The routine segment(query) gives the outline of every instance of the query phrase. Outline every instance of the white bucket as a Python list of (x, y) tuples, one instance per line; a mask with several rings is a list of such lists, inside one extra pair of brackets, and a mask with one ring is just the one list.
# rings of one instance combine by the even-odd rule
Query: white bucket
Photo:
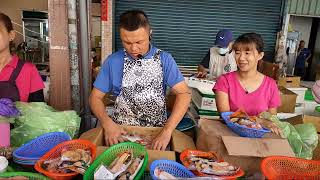
[(0, 173), (6, 172), (8, 165), (8, 161), (5, 157), (1, 156), (0, 157)]

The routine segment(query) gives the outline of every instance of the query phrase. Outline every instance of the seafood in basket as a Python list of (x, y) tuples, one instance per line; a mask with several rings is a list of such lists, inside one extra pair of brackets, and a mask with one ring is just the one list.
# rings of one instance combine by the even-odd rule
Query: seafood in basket
[(246, 112), (239, 110), (230, 115), (230, 121), (234, 123), (236, 123), (243, 126), (247, 126), (246, 127), (260, 130), (264, 128), (262, 126), (258, 121), (257, 123), (258, 117), (254, 116), (248, 116)]
[(130, 180), (134, 179), (138, 172), (141, 168), (144, 160), (144, 155), (138, 155), (137, 157), (133, 157), (133, 152), (131, 151), (126, 151), (121, 153), (117, 156), (117, 157), (108, 167), (102, 164), (96, 170), (94, 175), (94, 179), (100, 179), (98, 180), (109, 179), (113, 179)]
[(183, 152), (182, 153), (180, 157), (183, 164), (186, 167), (190, 170), (194, 172), (199, 172), (194, 174), (197, 174), (203, 176), (207, 175), (214, 176), (230, 176), (235, 174), (239, 172), (240, 168), (230, 164), (230, 163), (219, 160), (215, 154), (211, 152), (205, 152), (194, 150), (187, 150)]
[(129, 179), (132, 180), (136, 175), (140, 169), (143, 163), (144, 157), (144, 155), (140, 155), (139, 157), (135, 158), (131, 164), (129, 165), (128, 169), (119, 175), (118, 178), (120, 180), (125, 180)]
[(122, 135), (123, 138), (128, 141), (133, 142), (140, 144), (144, 146), (146, 146), (146, 148), (150, 148), (152, 143), (151, 139), (153, 138), (147, 138), (149, 137), (145, 136), (132, 132), (133, 133), (129, 133), (125, 135)]
[(12, 157), (12, 156), (14, 149), (13, 147), (0, 147), (0, 156), (3, 156), (7, 158), (5, 159), (11, 159)]
[(155, 177), (156, 177), (161, 180), (165, 180), (178, 179), (178, 178), (165, 171), (160, 169), (161, 168), (156, 168), (154, 171), (154, 173)]
[(62, 150), (61, 153), (61, 157), (44, 161), (42, 165), (43, 168), (50, 172), (57, 173), (65, 173), (76, 172), (82, 174), (84, 174), (85, 170), (89, 167), (91, 160), (91, 155), (90, 150), (78, 149), (74, 150)]
[(196, 170), (205, 174), (222, 176), (231, 175), (232, 175), (238, 172), (239, 168), (230, 164), (227, 162), (219, 162), (215, 159), (200, 157), (193, 156), (189, 158), (190, 167), (189, 165), (188, 169), (195, 171), (193, 170)]

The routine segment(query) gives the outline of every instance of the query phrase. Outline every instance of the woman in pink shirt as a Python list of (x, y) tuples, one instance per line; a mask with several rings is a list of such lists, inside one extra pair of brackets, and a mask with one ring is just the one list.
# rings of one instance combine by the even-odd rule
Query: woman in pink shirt
[(43, 91), (44, 85), (39, 73), (34, 65), (21, 60), (15, 55), (11, 55), (9, 47), (10, 42), (14, 40), (15, 34), (10, 18), (6, 15), (0, 12), (0, 98), (9, 98), (15, 101), (22, 101), (26, 102), (37, 101), (44, 101)]
[[(238, 68), (237, 71), (226, 74), (219, 77), (213, 89), (216, 95), (216, 100), (217, 108), (219, 112), (235, 111), (242, 108), (245, 111), (251, 116), (255, 116), (262, 112), (267, 111), (273, 114), (277, 114), (277, 107), (280, 106), (281, 101), (279, 92), (275, 81), (269, 77), (268, 77), (257, 71), (258, 61), (262, 59), (264, 55), (263, 49), (264, 45), (263, 41), (260, 35), (255, 33), (246, 33), (237, 38), (233, 46), (235, 53), (235, 57)], [(262, 124), (270, 128), (276, 132), (278, 131), (277, 127), (271, 122), (263, 122)]]

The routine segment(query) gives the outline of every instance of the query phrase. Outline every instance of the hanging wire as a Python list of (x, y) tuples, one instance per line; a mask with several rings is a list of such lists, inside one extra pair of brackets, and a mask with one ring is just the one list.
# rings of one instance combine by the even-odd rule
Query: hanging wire
[[(35, 31), (29, 29), (25, 27), (24, 28), (24, 29), (30, 32), (32, 32), (40, 35), (42, 34)], [(23, 26), (13, 21), (12, 22), (12, 23), (22, 28), (23, 28)], [(43, 34), (42, 35), (49, 38), (50, 37)]]
[(23, 34), (16, 30), (14, 30), (16, 33), (24, 37), (26, 37), (37, 41), (43, 43), (48, 43), (50, 42), (42, 41), (40, 40), (35, 38), (23, 35)]

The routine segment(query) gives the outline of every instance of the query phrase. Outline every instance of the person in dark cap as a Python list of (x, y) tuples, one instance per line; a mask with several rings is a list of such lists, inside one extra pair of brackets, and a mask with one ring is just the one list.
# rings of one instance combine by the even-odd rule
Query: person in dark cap
[(231, 46), (232, 48), (233, 35), (231, 31), (227, 29), (224, 29), (219, 31), (216, 35), (215, 46), (209, 49), (208, 53), (207, 54), (203, 59), (201, 63), (199, 64), (198, 69), (197, 77), (202, 78), (207, 77), (207, 75), (209, 79), (214, 79), (218, 77), (223, 74), (237, 70), (237, 66), (235, 61), (234, 52), (233, 53)]

